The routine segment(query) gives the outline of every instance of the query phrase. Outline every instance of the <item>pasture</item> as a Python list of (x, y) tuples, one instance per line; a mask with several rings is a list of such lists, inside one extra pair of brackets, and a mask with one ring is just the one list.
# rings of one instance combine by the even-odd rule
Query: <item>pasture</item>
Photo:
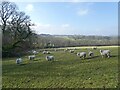
[[(75, 52), (76, 53), (64, 52), (63, 49), (65, 48), (61, 48), (57, 51), (52, 50), (54, 49), (50, 49), (51, 52), (53, 52), (49, 55), (54, 55), (55, 59), (54, 61), (46, 61), (45, 58), (46, 54), (42, 54), (42, 52), (40, 52), (36, 55), (36, 59), (34, 61), (30, 61), (28, 60), (28, 56), (22, 56), (23, 62), (21, 65), (17, 65), (15, 62), (16, 58), (4, 58), (2, 61), (2, 87), (5, 88), (114, 88), (118, 87), (118, 47), (116, 46), (111, 47), (101, 46), (103, 47), (99, 47), (95, 50), (94, 50), (90, 47), (74, 47), (76, 48)], [(85, 51), (88, 52), (88, 49), (94, 52), (95, 56), (93, 58), (89, 58), (88, 55), (85, 59), (81, 59), (78, 57), (74, 54), (81, 51)], [(99, 52), (100, 49), (107, 49), (111, 50), (111, 57), (109, 58), (102, 58)], [(73, 47), (74, 48), (69, 48), (71, 49), (75, 48)]]

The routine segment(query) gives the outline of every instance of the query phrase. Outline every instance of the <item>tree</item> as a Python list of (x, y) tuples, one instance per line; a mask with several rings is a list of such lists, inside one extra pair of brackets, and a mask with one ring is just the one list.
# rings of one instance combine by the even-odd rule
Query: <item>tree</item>
[(30, 28), (31, 24), (32, 25), (30, 21), (31, 21), (29, 16), (25, 15), (25, 13), (23, 12), (15, 12), (15, 13), (12, 17), (12, 21), (11, 19), (10, 24), (11, 28), (10, 28), (12, 32), (11, 35), (12, 38), (14, 39), (12, 43), (12, 48), (17, 47), (18, 47), (18, 44), (25, 41), (28, 37), (29, 39), (29, 35), (30, 36), (33, 34)]
[[(31, 40), (36, 38), (34, 38), (35, 36), (35, 35), (31, 29), (30, 27), (34, 24), (31, 23), (30, 17), (23, 12), (21, 12), (17, 10), (17, 6), (14, 4), (16, 3), (6, 2), (5, 1), (1, 3), (0, 16), (2, 32), (3, 33), (2, 36), (2, 47), (3, 51), (7, 51), (11, 52), (11, 50), (16, 50), (17, 47), (18, 49), (18, 47), (22, 49), (22, 48), (27, 46), (30, 45), (29, 47), (31, 46), (32, 48), (32, 44), (34, 40)], [(28, 44), (29, 43), (31, 44)]]
[(2, 26), (3, 36), (4, 34), (6, 29), (7, 23), (7, 22), (12, 15), (13, 15), (17, 8), (15, 4), (10, 2), (2, 2), (0, 5), (1, 9), (0, 7), (0, 14)]

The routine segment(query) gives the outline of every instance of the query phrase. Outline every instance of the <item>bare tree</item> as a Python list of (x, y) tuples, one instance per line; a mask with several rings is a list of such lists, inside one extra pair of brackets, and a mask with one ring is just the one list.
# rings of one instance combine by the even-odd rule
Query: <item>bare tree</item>
[[(34, 39), (35, 34), (33, 32), (30, 27), (30, 26), (34, 25), (31, 22), (30, 17), (23, 12), (21, 12), (17, 10), (17, 6), (13, 3), (9, 2), (5, 2), (5, 1), (0, 4), (1, 5), (0, 14), (0, 18), (1, 22), (0, 22), (3, 35), (2, 33), (2, 47), (3, 51), (10, 51), (16, 49), (16, 47), (20, 47), (21, 48), (26, 45), (28, 46), (28, 45), (32, 46), (32, 39)], [(31, 44), (27, 44), (30, 43), (31, 43)]]
[(11, 33), (12, 31), (11, 36), (14, 40), (13, 41), (12, 48), (16, 47), (19, 43), (24, 41), (30, 36), (33, 34), (30, 28), (31, 24), (32, 25), (30, 21), (31, 21), (29, 16), (25, 15), (25, 13), (23, 12), (16, 12), (12, 17), (12, 19), (10, 23), (10, 26), (12, 26), (11, 29)]
[(15, 4), (10, 2), (2, 2), (0, 5), (1, 9), (0, 7), (0, 14), (2, 26), (3, 35), (4, 34), (6, 29), (7, 23), (7, 22), (14, 13), (15, 12), (17, 8)]

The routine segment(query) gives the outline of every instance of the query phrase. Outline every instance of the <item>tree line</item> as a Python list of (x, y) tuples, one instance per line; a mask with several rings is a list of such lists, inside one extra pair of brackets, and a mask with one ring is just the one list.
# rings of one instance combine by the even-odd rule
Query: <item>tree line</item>
[(93, 34), (93, 36), (77, 35), (55, 35), (41, 34), (42, 35), (37, 35), (38, 38), (36, 47), (39, 48), (52, 48), (57, 47), (55, 48), (63, 47), (67, 47), (71, 46), (69, 47), (76, 46), (101, 46), (105, 45), (103, 46), (112, 45), (118, 45), (118, 37), (116, 36), (94, 36)]

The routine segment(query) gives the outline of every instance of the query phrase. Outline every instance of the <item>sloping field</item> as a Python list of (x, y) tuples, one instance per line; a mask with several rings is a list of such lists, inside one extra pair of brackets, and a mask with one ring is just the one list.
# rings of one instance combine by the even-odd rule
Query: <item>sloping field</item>
[[(116, 46), (112, 46), (114, 47), (99, 47), (95, 50), (94, 50), (90, 47), (86, 47), (90, 50), (94, 52), (95, 56), (93, 58), (89, 58), (87, 55), (87, 58), (83, 60), (76, 56), (76, 53), (79, 51), (84, 51), (88, 52), (88, 49), (87, 49), (83, 47), (82, 48), (76, 47), (72, 47), (77, 49), (75, 51), (75, 53), (66, 52), (62, 51), (64, 50), (54, 51), (50, 51), (53, 52), (49, 55), (54, 55), (55, 59), (55, 61), (46, 61), (45, 58), (46, 55), (41, 52), (38, 54), (37, 55), (35, 60), (33, 61), (29, 61), (27, 57), (27, 56), (22, 57), (23, 61), (24, 62), (20, 65), (16, 65), (15, 60), (17, 59), (15, 58), (6, 58), (2, 60), (2, 73), (3, 71), (2, 82), (3, 88), (116, 88), (118, 85), (118, 47)], [(109, 58), (102, 58), (100, 55), (99, 50), (101, 49), (107, 49), (111, 50), (111, 57)]]

